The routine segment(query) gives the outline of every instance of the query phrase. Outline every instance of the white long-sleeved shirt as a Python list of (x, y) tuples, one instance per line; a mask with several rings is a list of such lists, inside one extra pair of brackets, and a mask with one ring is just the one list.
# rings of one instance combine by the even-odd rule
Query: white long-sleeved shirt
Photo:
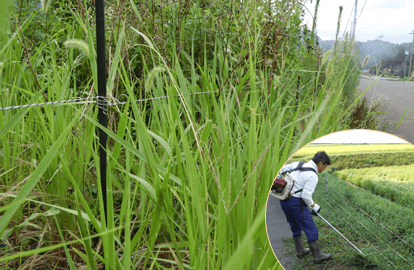
[[(312, 196), (318, 182), (318, 175), (313, 171), (301, 171), (297, 170), (292, 172), (291, 175), (295, 182), (294, 186), (291, 191), (293, 197), (302, 198), (305, 203), (309, 206), (312, 206), (314, 203)], [(317, 173), (318, 171), (316, 164), (311, 160), (304, 164), (302, 168), (313, 168)], [(293, 169), (298, 166), (299, 162), (294, 162), (294, 163), (286, 165), (281, 169), (281, 173), (284, 171)], [(293, 193), (303, 188), (303, 191), (293, 194)]]

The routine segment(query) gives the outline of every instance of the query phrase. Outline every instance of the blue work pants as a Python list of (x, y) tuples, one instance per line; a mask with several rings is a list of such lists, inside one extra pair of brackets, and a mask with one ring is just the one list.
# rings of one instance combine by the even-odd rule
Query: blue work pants
[(284, 212), (291, 229), (293, 236), (302, 236), (302, 231), (305, 233), (309, 243), (313, 241), (318, 240), (318, 230), (314, 222), (310, 211), (305, 204), (301, 198), (293, 197), (293, 195), (290, 199), (284, 200), (280, 200), (280, 204)]

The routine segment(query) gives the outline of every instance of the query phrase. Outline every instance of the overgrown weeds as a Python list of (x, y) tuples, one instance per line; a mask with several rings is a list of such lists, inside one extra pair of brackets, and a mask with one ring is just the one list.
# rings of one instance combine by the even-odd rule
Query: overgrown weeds
[[(1, 178), (2, 190), (0, 232), (3, 241), (14, 240), (0, 262), (24, 263), (40, 252), (63, 250), (68, 263), (56, 261), (54, 266), (67, 269), (105, 265), (118, 269), (160, 268), (185, 269), (281, 269), (272, 253), (264, 227), (264, 212), (270, 181), (291, 153), (312, 139), (344, 128), (348, 108), (340, 93), (349, 79), (354, 80), (353, 73), (339, 80), (332, 69), (323, 68), (327, 59), (321, 56), (311, 33), (304, 26), (301, 19), (301, 6), (295, 1), (200, 1), (131, 1), (107, 2), (107, 82), (108, 96), (127, 101), (108, 108), (109, 128), (104, 130), (109, 136), (107, 180), (108, 213), (105, 222), (99, 168), (97, 129), (102, 128), (96, 120), (97, 106), (91, 103), (25, 108), (0, 112)], [(97, 91), (93, 6), (85, 1), (64, 3), (53, 1), (46, 16), (51, 16), (43, 39), (24, 45), (35, 34), (30, 26), (31, 17), (13, 25), (15, 35), (10, 35), (0, 53), (1, 98), (0, 107), (31, 103), (95, 96)], [(46, 232), (42, 244), (34, 250), (24, 250), (24, 244), (15, 237), (29, 231), (33, 235), (41, 235), (46, 220), (50, 220), (51, 233)], [(349, 62), (346, 52), (333, 53), (332, 63)], [(45, 213), (52, 209), (60, 209), (47, 216), (31, 216), (36, 213)], [(166, 97), (144, 102), (135, 100), (162, 96)], [(15, 187), (14, 194), (3, 195)], [(30, 202), (30, 208), (20, 207)]]
[(353, 112), (351, 114), (349, 122), (350, 122), (349, 127), (351, 129), (371, 129), (375, 130), (378, 129), (378, 109), (381, 104), (379, 103), (367, 105), (365, 96), (363, 99), (359, 101)]

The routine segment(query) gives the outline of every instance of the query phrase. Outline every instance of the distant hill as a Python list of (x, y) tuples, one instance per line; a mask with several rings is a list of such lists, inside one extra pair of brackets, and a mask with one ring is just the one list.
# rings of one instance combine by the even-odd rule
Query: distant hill
[(378, 40), (371, 40), (364, 42), (356, 42), (356, 49), (359, 50), (360, 56), (360, 60), (363, 61), (367, 55), (371, 56), (366, 65), (365, 68), (368, 68), (374, 65), (375, 65), (375, 63), (379, 64), (381, 59), (387, 56), (392, 57), (396, 54), (395, 49), (397, 44), (395, 44), (377, 39)]
[[(396, 44), (377, 39), (364, 42), (356, 41), (356, 49), (359, 49), (361, 63), (367, 55), (371, 56), (366, 65), (363, 69), (368, 69), (376, 63), (379, 65), (382, 60), (383, 65), (385, 60), (393, 59), (397, 58), (397, 62), (404, 62), (401, 58), (401, 51), (409, 51), (410, 53), (414, 53), (414, 45), (412, 42), (408, 43)], [(319, 42), (319, 46), (325, 51), (329, 50), (334, 48), (334, 40), (321, 40), (318, 36)]]
[(325, 52), (331, 49), (334, 49), (334, 42), (336, 41), (332, 40), (322, 40), (319, 38), (318, 37), (319, 41), (319, 46), (324, 49), (322, 50)]

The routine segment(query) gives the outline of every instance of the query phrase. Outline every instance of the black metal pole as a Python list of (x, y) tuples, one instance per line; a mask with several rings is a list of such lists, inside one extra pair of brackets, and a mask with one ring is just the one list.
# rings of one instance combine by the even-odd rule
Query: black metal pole
[(328, 203), (328, 184), (327, 179), (328, 181), (327, 176), (327, 171), (325, 171), (326, 181), (326, 189), (327, 201)]
[[(99, 122), (103, 127), (107, 128), (106, 101), (106, 70), (105, 47), (105, 31), (104, 8), (104, 0), (95, 0), (96, 22), (96, 28), (97, 50), (98, 95), (99, 97), (98, 101), (100, 105), (98, 109), (98, 114)], [(105, 220), (107, 224), (107, 187), (106, 182), (107, 160), (106, 150), (107, 138), (107, 134), (101, 129), (99, 129), (99, 140), (100, 166), (101, 186), (102, 190)]]

